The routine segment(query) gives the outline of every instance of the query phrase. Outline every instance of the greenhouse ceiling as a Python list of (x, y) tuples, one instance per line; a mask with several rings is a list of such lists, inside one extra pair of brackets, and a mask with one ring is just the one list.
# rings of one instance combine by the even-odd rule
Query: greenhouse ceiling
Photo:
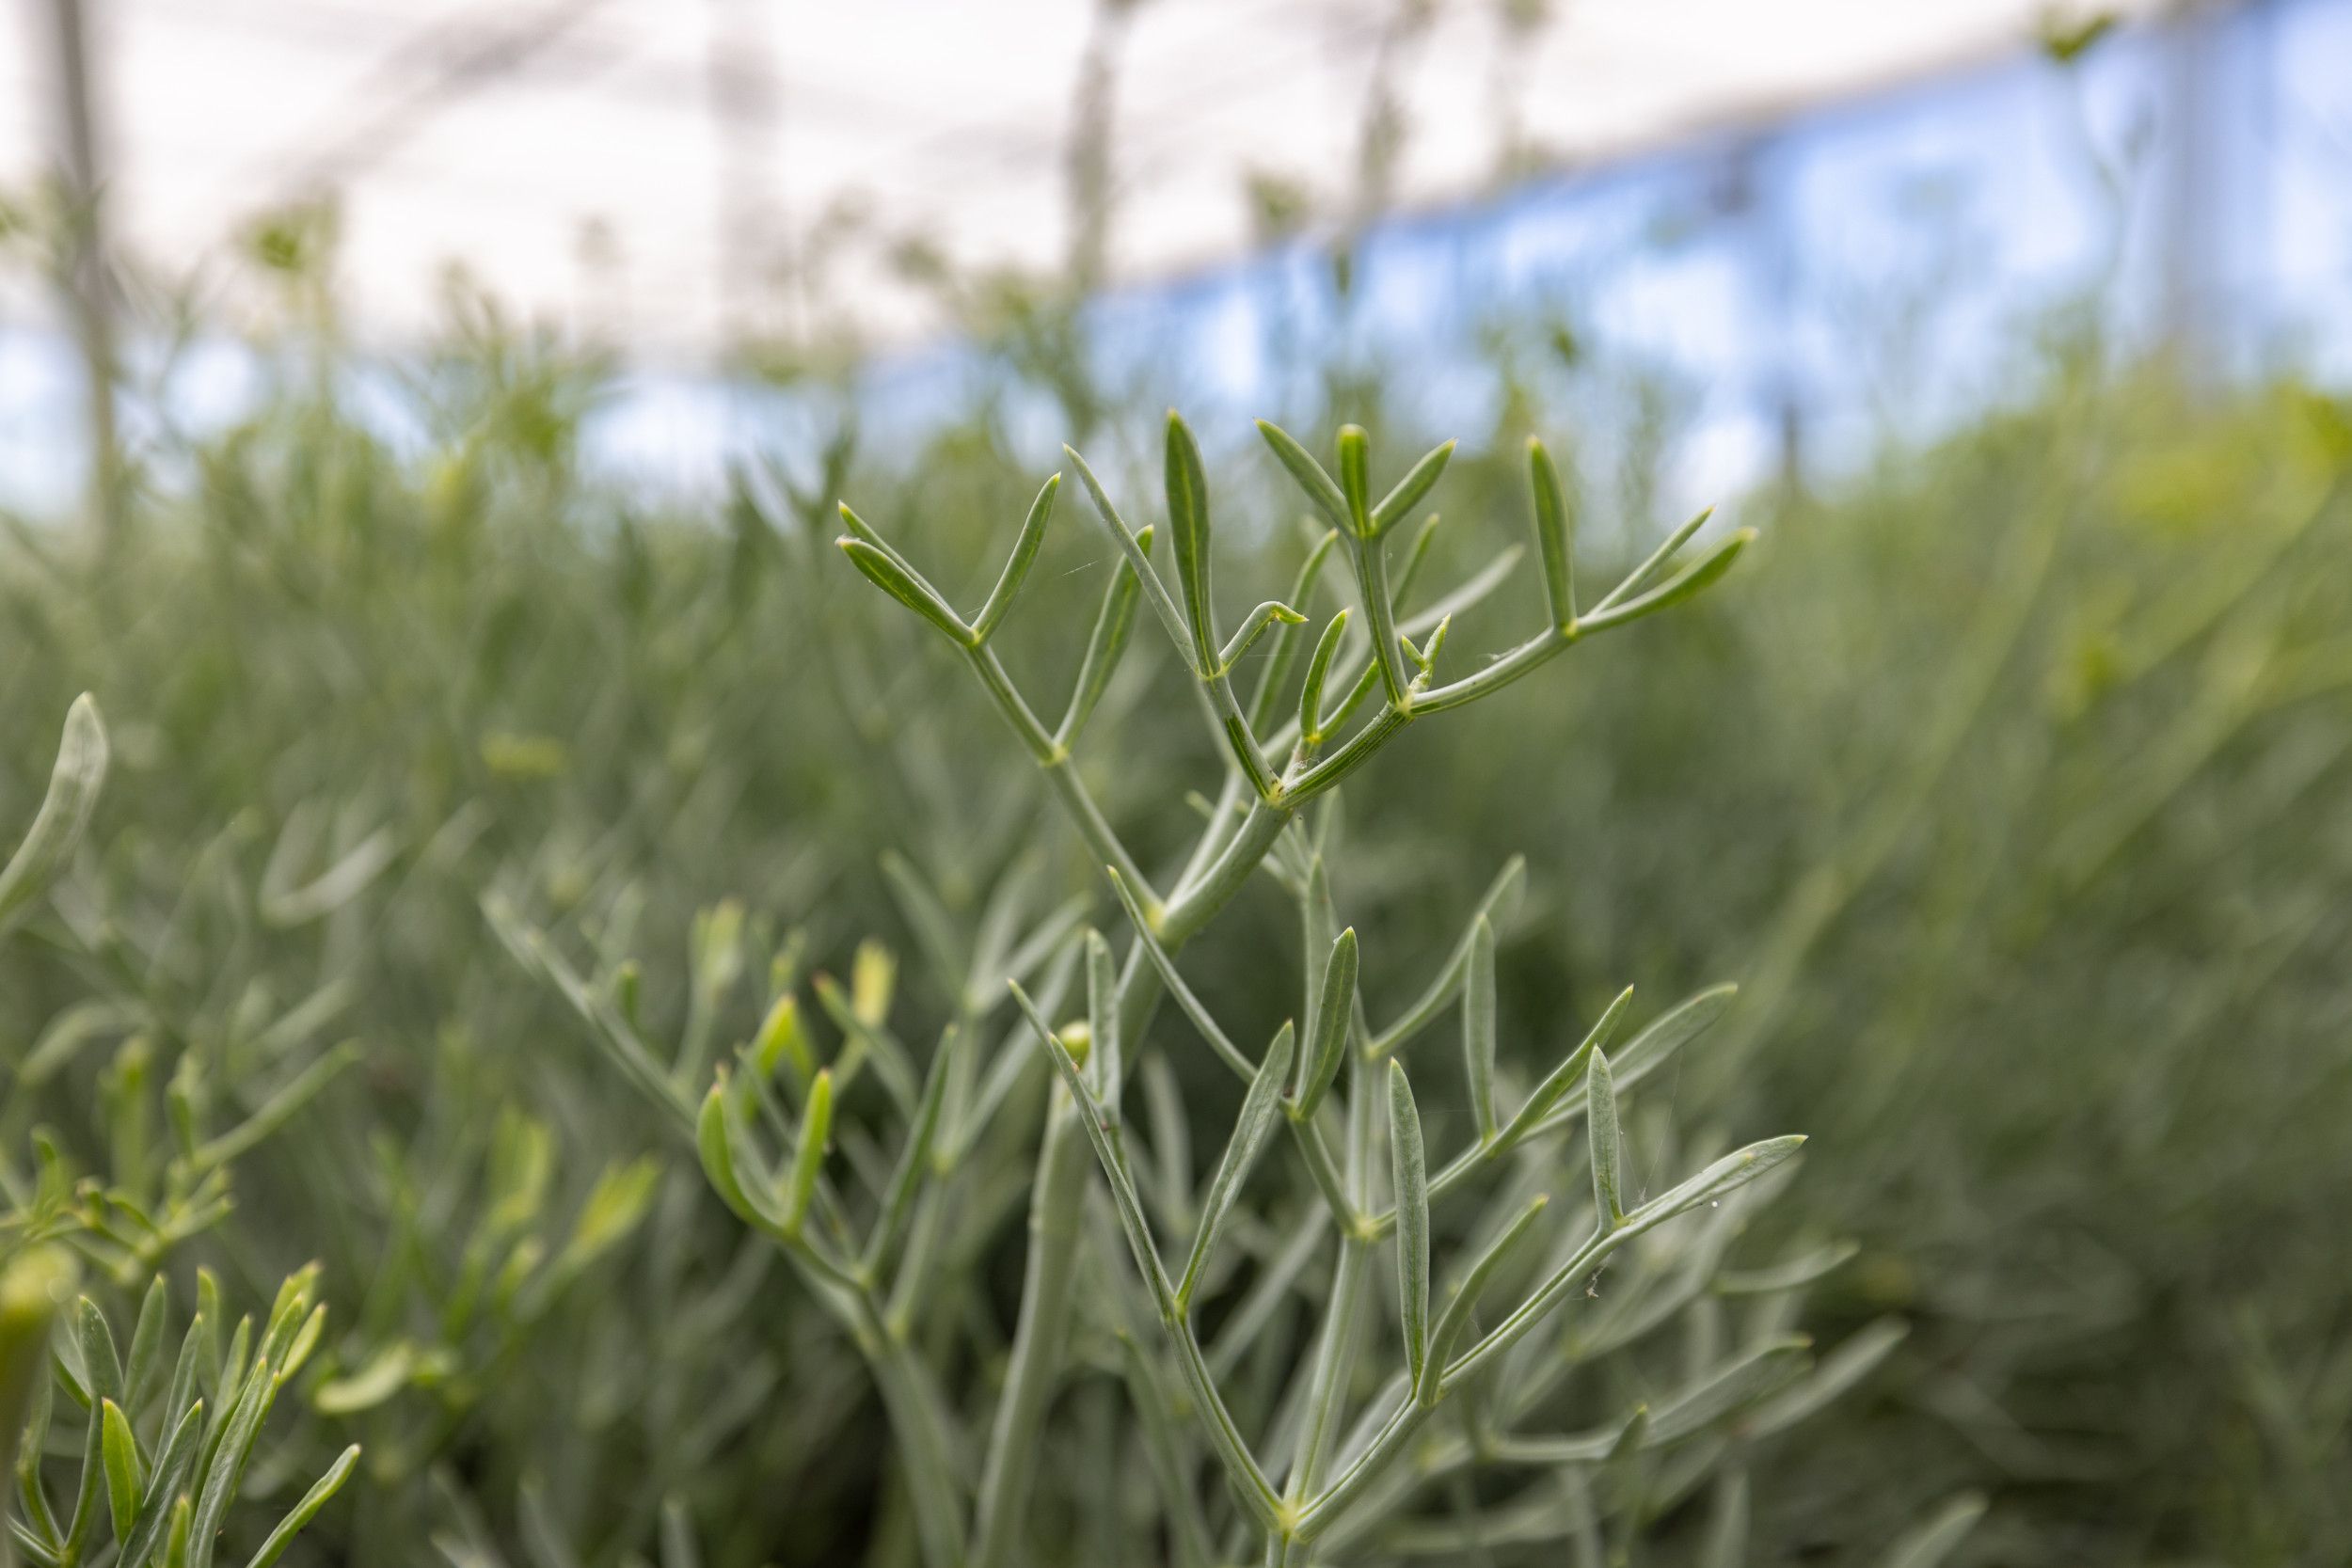
[[(1076, 0), (769, 6), (739, 0), (84, 0), (106, 211), (117, 252), (231, 310), (250, 302), (233, 245), (266, 213), (333, 195), (342, 240), (337, 280), (362, 336), (394, 342), (426, 328), (441, 309), (452, 264), (518, 314), (595, 328), (641, 354), (692, 360), (740, 330), (805, 334), (852, 322), (866, 341), (905, 341), (937, 329), (942, 300), (926, 275), (1049, 274), (1083, 249), (1073, 189), (1104, 193), (1097, 277), (1114, 282), (1178, 277), (1244, 252), (1284, 224), (1336, 226), (1369, 209), (1459, 201), (1534, 169), (1581, 166), (2011, 50), (2049, 23), (2046, 0), (1796, 0), (1768, 8), (1741, 0), (1152, 0), (1128, 7)], [(0, 33), (0, 187), (37, 178), (58, 145), (54, 0), (27, 0)], [(1099, 182), (1073, 181), (1073, 146), (1109, 150)], [(1111, 80), (1106, 119), (1088, 119), (1089, 65)]]

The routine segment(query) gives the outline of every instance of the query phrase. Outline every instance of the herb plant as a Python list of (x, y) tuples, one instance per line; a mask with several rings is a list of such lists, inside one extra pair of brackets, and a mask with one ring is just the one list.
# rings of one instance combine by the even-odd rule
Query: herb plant
[[(39, 1140), (39, 1171), (31, 1180), (0, 1162), (8, 1206), (0, 1224), (0, 1450), (11, 1476), (7, 1546), (40, 1568), (74, 1568), (96, 1560), (129, 1568), (208, 1568), (215, 1560), (273, 1404), (318, 1344), (326, 1319), (313, 1266), (286, 1279), (259, 1334), (249, 1315), (230, 1331), (218, 1281), (199, 1270), (197, 1309), (167, 1369), (169, 1287), (157, 1269), (174, 1247), (215, 1225), (228, 1210), (228, 1164), (277, 1130), (341, 1063), (314, 1064), (238, 1124), (207, 1137), (202, 1123), (200, 1078), (179, 1073), (167, 1092), (175, 1147), (168, 1155), (150, 1144), (146, 1041), (134, 1036), (102, 1091), (101, 1119), (108, 1173), (74, 1179), (55, 1138)], [(86, 694), (70, 708), (47, 794), (0, 878), (0, 936), (46, 898), (75, 853), (103, 787), (110, 748), (95, 705)], [(268, 1568), (350, 1477), (361, 1450), (347, 1448), (251, 1553), (246, 1568)], [(125, 1354), (100, 1303), (73, 1291), (85, 1260), (99, 1265), (107, 1280), (138, 1290), (140, 1304)], [(78, 1465), (63, 1510), (49, 1492), (50, 1439), (60, 1387), (79, 1414)], [(58, 1053), (56, 1030), (20, 1068), (9, 1089), (12, 1112)], [(98, 927), (86, 943), (96, 959), (119, 959), (119, 950)], [(69, 1049), (102, 1025), (63, 1023)]]
[[(568, 996), (613, 1063), (693, 1139), (708, 1180), (739, 1219), (774, 1241), (868, 1366), (890, 1417), (912, 1529), (929, 1568), (1036, 1561), (1032, 1509), (1055, 1400), (1077, 1365), (1115, 1369), (1157, 1485), (1138, 1549), (1116, 1487), (1063, 1487), (1086, 1538), (1189, 1564), (1457, 1555), (1496, 1544), (1566, 1539), (1597, 1562), (1701, 1487), (1712, 1487), (1711, 1559), (1738, 1561), (1747, 1508), (1743, 1453), (1848, 1387), (1900, 1338), (1900, 1324), (1876, 1323), (1817, 1366), (1788, 1323), (1802, 1289), (1848, 1256), (1833, 1244), (1736, 1269), (1727, 1255), (1803, 1139), (1772, 1137), (1707, 1161), (1655, 1118), (1639, 1124), (1647, 1170), (1677, 1158), (1695, 1172), (1655, 1196), (1629, 1179), (1623, 1100), (1725, 1011), (1731, 988), (1708, 990), (1628, 1032), (1629, 990), (1531, 1086), (1510, 1083), (1497, 1048), (1496, 927), (1520, 878), (1507, 865), (1413, 1003), (1376, 1027), (1363, 1003), (1358, 934), (1339, 921), (1339, 786), (1417, 719), (1479, 701), (1581, 641), (1686, 601), (1722, 578), (1750, 537), (1737, 531), (1681, 563), (1702, 514), (1588, 608), (1580, 608), (1567, 493), (1540, 442), (1527, 451), (1546, 626), (1468, 674), (1439, 673), (1453, 623), (1513, 575), (1515, 549), (1422, 610), (1412, 600), (1437, 518), (1396, 553), (1391, 538), (1433, 490), (1454, 449), (1430, 451), (1375, 501), (1364, 432), (1340, 431), (1337, 476), (1274, 425), (1260, 432), (1325, 523), (1284, 599), (1260, 603), (1228, 637), (1216, 612), (1205, 464), (1188, 428), (1171, 414), (1164, 445), (1171, 589), (1152, 559), (1157, 527), (1133, 528), (1077, 452), (1067, 453), (1118, 556), (1057, 723), (1041, 721), (992, 645), (1022, 591), (1056, 509), (1060, 475), (1039, 490), (995, 586), (969, 617), (849, 506), (841, 547), (861, 573), (946, 637), (1027, 752), (1126, 918), (1125, 954), (1065, 905), (1024, 928), (1023, 898), (1000, 896), (969, 940), (911, 866), (888, 866), (952, 1007), (927, 1065), (892, 1030), (887, 961), (870, 948), (850, 990), (816, 982), (842, 1043), (821, 1067), (785, 968), (765, 1022), (693, 1101), (703, 1054), (691, 1039), (665, 1066), (638, 1029), (628, 972), (592, 983), (502, 901), (490, 913), (515, 953)], [(1204, 827), (1172, 875), (1151, 877), (1095, 802), (1075, 753), (1127, 648), (1140, 605), (1164, 629), (1226, 765)], [(1020, 1188), (1023, 1140), (1002, 1137), (1041, 1057), (1053, 1068), (1027, 1171), (1029, 1236), (1017, 1315), (992, 1412), (958, 1412), (934, 1357), (957, 1338), (950, 1235)], [(1183, 977), (1177, 957), (1261, 871), (1293, 904), (1302, 948), (1296, 1016), (1252, 1053)], [(1243, 1089), (1228, 1141), (1203, 1182), (1191, 1168), (1184, 1089), (1146, 1036), (1164, 998)], [(1458, 1152), (1433, 1162), (1406, 1051), (1457, 1004), (1465, 1125)], [(1681, 1369), (1626, 1402), (1594, 1383), (1671, 1323), (1685, 1327)], [(1252, 1174), (1278, 1124), (1305, 1180), (1259, 1200)], [(898, 1127), (892, 1152), (844, 1119), (854, 1092)], [(1560, 1194), (1561, 1143), (1581, 1132), (1590, 1176)], [(1621, 1251), (1633, 1278), (1566, 1323)], [(977, 1049), (1009, 993), (1018, 1016), (983, 1063)], [(1237, 678), (1262, 639), (1270, 642), (1247, 693)], [(1181, 1266), (1170, 1263), (1161, 1233), (1190, 1234)], [(1216, 1501), (1200, 1488), (1204, 1462), (1224, 1479)], [(1343, 601), (1311, 633), (1318, 594)], [(1319, 1325), (1293, 1346), (1302, 1302)]]

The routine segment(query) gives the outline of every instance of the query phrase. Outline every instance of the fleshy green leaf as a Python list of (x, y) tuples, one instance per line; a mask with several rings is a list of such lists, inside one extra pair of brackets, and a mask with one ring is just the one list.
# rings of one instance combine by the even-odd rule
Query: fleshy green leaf
[(103, 783), (110, 753), (106, 733), (94, 699), (85, 692), (70, 705), (47, 792), (24, 838), (0, 874), (0, 933), (5, 933), (29, 905), (44, 895), (61, 872), (85, 832)]
[(1588, 1136), (1597, 1212), (1604, 1226), (1615, 1225), (1624, 1217), (1621, 1196), (1622, 1155), (1615, 1093), (1606, 1053), (1595, 1047), (1586, 1070)]
[(1625, 1226), (1648, 1229), (1703, 1203), (1714, 1202), (1769, 1172), (1795, 1154), (1806, 1140), (1798, 1133), (1760, 1141), (1715, 1162), (1698, 1175), (1627, 1214)]
[(1192, 643), (1195, 669), (1206, 673), (1221, 668), (1211, 587), (1211, 539), (1205, 479), (1198, 445), (1181, 417), (1171, 410), (1166, 419), (1165, 482), (1174, 561)]
[(1270, 1131), (1294, 1051), (1294, 1030), (1286, 1022), (1273, 1039), (1248, 1090), (1233, 1131), (1214, 1175), (1202, 1206), (1194, 1243), (1175, 1293), (1180, 1307), (1188, 1307), (1209, 1260), (1219, 1229)]
[[(1065, 714), (1055, 735), (1056, 743), (1065, 751), (1073, 745), (1101, 700), (1131, 635), (1140, 587), (1134, 565), (1123, 558), (1117, 565), (1095, 619)], [(1147, 526), (1136, 538), (1138, 552), (1148, 560), (1155, 531)]]
[(1658, 588), (1583, 619), (1581, 625), (1586, 633), (1597, 633), (1670, 609), (1694, 597), (1727, 573), (1740, 552), (1756, 538), (1755, 530), (1743, 529), (1733, 533), (1713, 549)]
[(1602, 599), (1595, 609), (1604, 610), (1643, 591), (1656, 580), (1682, 547), (1711, 518), (1712, 507), (1703, 510), (1671, 532), (1650, 555)]
[(1343, 637), (1350, 611), (1343, 608), (1327, 624), (1311, 656), (1299, 698), (1299, 725), (1301, 737), (1311, 746), (1319, 743), (1323, 736), (1323, 693), (1328, 672)]
[(296, 1536), (340, 1490), (350, 1476), (362, 1451), (358, 1444), (346, 1448), (324, 1475), (318, 1480), (272, 1531), (261, 1546), (248, 1560), (246, 1568), (268, 1568), (280, 1558)]
[(1312, 1118), (1343, 1063), (1347, 1038), (1354, 1016), (1359, 967), (1358, 939), (1353, 927), (1347, 927), (1332, 943), (1313, 1020), (1313, 1037), (1304, 1059), (1306, 1069), (1293, 1114), (1300, 1121)]
[(120, 1407), (111, 1398), (102, 1401), (102, 1450), (112, 1526), (117, 1541), (126, 1540), (136, 1524), (141, 1482), (139, 1453), (135, 1438)]
[(1629, 987), (1616, 996), (1578, 1046), (1542, 1081), (1505, 1128), (1499, 1141), (1504, 1148), (1515, 1145), (1535, 1129), (1570, 1089), (1594, 1052), (1604, 1049), (1613, 1037), (1631, 999), (1633, 989)]
[(890, 555), (859, 538), (845, 538), (836, 542), (854, 566), (872, 582), (929, 622), (960, 645), (970, 647), (976, 641), (975, 632), (959, 618), (934, 588)]
[(1048, 478), (1031, 505), (1010, 557), (971, 627), (974, 642), (985, 642), (1012, 606), (1039, 552), (1062, 476), (1057, 473)]
[(1549, 1199), (1540, 1193), (1530, 1199), (1502, 1234), (1482, 1253), (1453, 1295), (1432, 1332), (1429, 1354), (1416, 1391), (1424, 1403), (1433, 1402), (1439, 1392), (1439, 1378), (1461, 1334), (1467, 1329), (1480, 1295), (1528, 1237)]
[(1613, 1064), (1620, 1089), (1629, 1088), (1654, 1071), (1681, 1047), (1709, 1028), (1724, 1016), (1738, 993), (1736, 985), (1724, 984), (1701, 991), (1664, 1012), (1638, 1033), (1616, 1055)]
[(1275, 625), (1293, 626), (1303, 624), (1306, 618), (1284, 603), (1269, 600), (1257, 606), (1217, 654), (1213, 668), (1229, 673), (1266, 629)]
[(1410, 1386), (1418, 1387), (1423, 1378), (1429, 1345), (1429, 1242), (1428, 1184), (1421, 1123), (1408, 1081), (1400, 1061), (1390, 1060), (1388, 1081), (1391, 1168), (1397, 1217), (1398, 1276)]
[(1136, 1261), (1162, 1312), (1172, 1321), (1177, 1313), (1172, 1288), (1168, 1280), (1114, 1126), (1106, 1122), (1091, 1097), (1079, 1066), (1019, 984), (1008, 981), (1009, 990), (1080, 1112), (1080, 1119), (1112, 1191), (1114, 1205)]
[(1772, 1340), (1707, 1373), (1693, 1386), (1653, 1413), (1646, 1440), (1651, 1447), (1673, 1443), (1692, 1435), (1802, 1375), (1811, 1341), (1800, 1334)]
[(1368, 469), (1368, 436), (1361, 427), (1350, 423), (1340, 427), (1337, 437), (1340, 486), (1346, 505), (1348, 531), (1359, 541), (1372, 541), (1375, 536), (1370, 510)]
[(785, 1195), (785, 1227), (788, 1233), (798, 1233), (804, 1222), (814, 1197), (831, 1132), (834, 1089), (832, 1070), (828, 1069), (816, 1074), (802, 1117), (792, 1166)]
[(1204, 673), (1206, 667), (1198, 662), (1192, 635), (1182, 610), (1148, 561), (1142, 539), (1126, 524), (1089, 466), (1073, 448), (1064, 447), (1065, 455), (1078, 473), (1097, 512), (1120, 548), (1144, 597), (1150, 602), (1170, 638), (1195, 676)]
[(171, 1521), (173, 1500), (183, 1498), (203, 1443), (205, 1402), (199, 1399), (192, 1403), (179, 1420), (156, 1462), (140, 1502), (136, 1524), (117, 1560), (127, 1564), (148, 1561)]
[(1457, 443), (1449, 440), (1424, 455), (1371, 512), (1372, 531), (1376, 535), (1386, 533), (1413, 510), (1434, 486), (1447, 467)]
[(1574, 518), (1557, 469), (1541, 441), (1530, 436), (1527, 447), (1535, 531), (1540, 550), (1548, 605), (1553, 626), (1564, 629), (1576, 622), (1573, 571)]
[(1490, 1143), (1499, 1132), (1494, 1093), (1494, 1072), (1497, 1048), (1496, 996), (1494, 940), (1490, 923), (1483, 913), (1474, 922), (1464, 990), (1463, 1023), (1467, 1084), (1476, 1132), (1481, 1144)]
[(1277, 458), (1334, 529), (1352, 536), (1355, 532), (1345, 497), (1318, 461), (1289, 435), (1268, 421), (1262, 420), (1255, 421), (1258, 431)]

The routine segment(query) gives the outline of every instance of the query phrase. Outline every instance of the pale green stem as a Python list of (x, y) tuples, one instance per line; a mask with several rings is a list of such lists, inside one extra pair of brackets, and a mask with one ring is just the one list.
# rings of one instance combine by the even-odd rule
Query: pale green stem
[(1114, 866), (1128, 879), (1148, 911), (1158, 907), (1158, 898), (1071, 768), (1071, 754), (1055, 740), (1018, 691), (993, 650), (985, 646), (962, 651), (1012, 729), (1031, 753), (1097, 860)]
[(1294, 1511), (1320, 1487), (1333, 1435), (1342, 1416), (1347, 1378), (1353, 1364), (1353, 1348), (1360, 1339), (1357, 1322), (1369, 1275), (1373, 1246), (1357, 1236), (1343, 1235), (1318, 1341), (1306, 1414), (1284, 1497)]
[(1015, 1560), (1042, 1435), (1044, 1412), (1059, 1372), (1068, 1334), (1090, 1148), (1074, 1125), (1078, 1111), (1057, 1081), (1039, 1159), (1030, 1209), (1029, 1243), (1019, 1318), (980, 1486), (969, 1568), (999, 1568)]

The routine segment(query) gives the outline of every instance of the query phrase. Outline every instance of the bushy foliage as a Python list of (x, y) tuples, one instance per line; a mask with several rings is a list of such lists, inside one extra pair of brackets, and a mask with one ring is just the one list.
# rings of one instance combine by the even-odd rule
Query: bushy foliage
[[(909, 1356), (952, 1398), (959, 1451), (940, 1458), (968, 1525), (1001, 1389), (1022, 1386), (1023, 1223), (1041, 1137), (1102, 1193), (1006, 976), (1033, 992), (1054, 1036), (1085, 1011), (1087, 926), (1133, 939), (1088, 838), (973, 686), (969, 659), (860, 580), (832, 548), (831, 501), (848, 494), (956, 605), (984, 598), (1040, 478), (984, 422), (915, 451), (790, 455), (715, 518), (650, 515), (581, 482), (567, 434), (582, 388), (510, 344), (473, 366), (441, 414), (447, 440), (405, 460), (305, 389), (186, 459), (201, 477), (112, 560), (22, 529), (1, 570), (0, 813), (28, 823), (45, 795), (62, 714), (93, 690), (110, 721), (112, 767), (80, 848), (0, 948), (10, 1207), (67, 1249), (116, 1322), (133, 1322), (151, 1276), (185, 1317), (203, 1260), (251, 1297), (315, 1258), (331, 1308), (277, 1422), (283, 1460), (248, 1472), (277, 1512), (357, 1441), (358, 1468), (294, 1549), (355, 1562), (914, 1561), (928, 1504), (888, 1379), (758, 1231), (711, 1196), (689, 1132), (713, 1068), (747, 1041), (776, 1098), (724, 1102), (771, 1148), (796, 1147), (829, 1065), (837, 1204), (864, 1236), (903, 1228), (887, 1204), (936, 1040), (968, 1184), (930, 1221)], [(1783, 1202), (1603, 1271), (1564, 1316), (1604, 1369), (1576, 1381), (1554, 1442), (1607, 1432), (1609, 1454), (1551, 1454), (1669, 1561), (1720, 1552), (1740, 1522), (1754, 1561), (1868, 1558), (1979, 1486), (1993, 1506), (1975, 1544), (2014, 1560), (2328, 1561), (2352, 1544), (2336, 1456), (2350, 1365), (2330, 1196), (2352, 1182), (2342, 966), (2351, 467), (2343, 406), (2296, 386), (2194, 399), (2161, 376), (2055, 375), (2042, 396), (1883, 468), (1744, 502), (1760, 537), (1730, 583), (1461, 713), (1405, 732), (1348, 784), (1345, 829), (1306, 826), (1185, 949), (1182, 975), (1253, 1065), (1286, 1017), (1311, 1039), (1331, 938), (1309, 895), (1317, 847), (1360, 938), (1367, 1018), (1403, 1017), (1516, 851), (1527, 894), (1488, 907), (1497, 1082), (1534, 1085), (1631, 978), (1661, 996), (1740, 982), (1740, 1001), (1628, 1103), (1625, 1206), (1655, 1198), (1717, 1147), (1798, 1126), (1814, 1137)], [(1083, 1212), (1066, 1375), (1018, 1430), (1041, 1433), (1028, 1527), (1076, 1560), (1172, 1549), (1200, 1513), (1213, 1557), (1231, 1544), (1176, 1356), (1103, 1198)], [(1073, 773), (1138, 871), (1182, 864), (1231, 757), (1149, 606)], [(1212, 1362), (1230, 1325), (1257, 1315), (1215, 1367), (1252, 1440), (1287, 1421), (1283, 1391), (1327, 1297), (1308, 1225), (1329, 1215), (1297, 1155), (1265, 1161), (1211, 1260)], [(1177, 1008), (1124, 1031), (1137, 1204), (1160, 1235), (1188, 1235), (1241, 1098)], [(1213, 439), (1219, 577), (1315, 611), (1236, 665), (1237, 705), (1294, 636), (1294, 707), (1311, 632), (1350, 598), (1300, 603), (1299, 491), (1273, 458)], [(1510, 399), (1445, 479), (1447, 520), (1395, 563), (1473, 583), (1523, 531), (1533, 407)], [(1065, 515), (991, 649), (1025, 692), (1068, 691), (1115, 541)], [(1498, 1560), (1577, 1534), (1577, 1504), (1483, 1470), (1416, 1499), (1382, 1548)], [(1758, 1373), (1690, 1443), (1620, 1442), (1744, 1351), (1777, 1379), (1803, 1354), (1780, 1337), (1809, 1331), (1826, 1379), (1877, 1358), (1791, 1442), (1751, 1444), (1729, 1419), (1790, 1397)], [(1540, 551), (1518, 558), (1446, 633), (1450, 672), (1548, 615)], [(1434, 1032), (1405, 1059), (1431, 1148), (1482, 1136), (1480, 1097)], [(1586, 530), (1580, 580), (1611, 581), (1660, 531)], [(1442, 1259), (1469, 1259), (1502, 1232), (1434, 1210)], [(1513, 1168), (1510, 1197), (1582, 1192), (1549, 1168)], [(1106, 496), (1146, 495), (1156, 464), (1104, 465)], [(1362, 1179), (1394, 1181), (1376, 1120)], [(1628, 1334), (1667, 1303), (1674, 1342)]]

